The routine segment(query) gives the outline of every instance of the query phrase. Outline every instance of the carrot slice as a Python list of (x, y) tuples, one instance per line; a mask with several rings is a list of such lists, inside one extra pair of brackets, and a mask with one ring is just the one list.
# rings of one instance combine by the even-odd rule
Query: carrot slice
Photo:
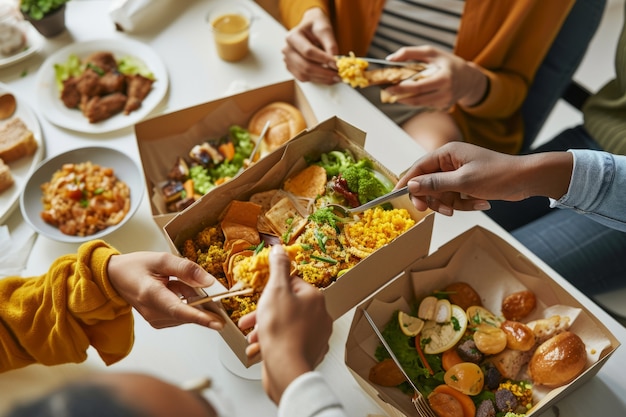
[(431, 376), (434, 375), (434, 372), (427, 361), (423, 352), (420, 345), (420, 341), (419, 338), (416, 338), (415, 343), (416, 351), (417, 351), (421, 361), (424, 366), (428, 371)]
[(464, 362), (458, 354), (454, 347), (443, 352), (442, 357), (442, 366), (446, 371), (456, 364)]
[(457, 399), (461, 405), (463, 411), (464, 417), (474, 417), (476, 413), (476, 407), (471, 397), (447, 385), (443, 384), (435, 387), (433, 391), (436, 392), (450, 395)]
[(183, 183), (183, 187), (186, 193), (186, 196), (189, 197), (193, 197), (194, 195), (194, 183), (193, 179), (188, 179)]
[(231, 141), (219, 145), (218, 149), (219, 151), (224, 157), (227, 161), (231, 161), (233, 158), (235, 154), (235, 150), (234, 145)]

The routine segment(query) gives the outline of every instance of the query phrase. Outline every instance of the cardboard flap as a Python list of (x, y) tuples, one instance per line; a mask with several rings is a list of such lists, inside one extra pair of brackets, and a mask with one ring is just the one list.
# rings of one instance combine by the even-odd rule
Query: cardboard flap
[[(434, 215), (428, 215), (410, 230), (396, 238), (392, 243), (381, 248), (376, 251), (376, 256), (371, 256), (362, 260), (349, 271), (355, 276), (364, 276), (358, 282), (339, 279), (331, 285), (333, 291), (326, 294), (328, 313), (335, 319), (348, 311), (347, 307), (356, 305), (372, 294), (374, 294), (383, 288), (403, 271), (405, 264), (404, 260), (422, 258), (428, 254), (434, 221)], [(359, 286), (358, 292), (354, 288), (355, 284)]]
[(227, 134), (229, 127), (235, 125), (246, 127), (251, 116), (262, 107), (273, 102), (280, 101), (289, 103), (300, 109), (308, 127), (317, 125), (317, 120), (306, 98), (296, 82), (292, 80), (270, 85), (213, 101), (189, 107), (145, 120), (135, 125), (135, 134), (143, 168), (150, 205), (154, 220), (161, 228), (177, 214), (169, 212), (159, 187), (167, 181), (167, 176), (179, 156), (185, 157), (194, 146), (206, 140), (219, 138)]
[(407, 416), (416, 415), (409, 398), (395, 388), (376, 386), (368, 381), (369, 370), (377, 363), (374, 353), (379, 342), (361, 311), (367, 310), (379, 328), (383, 329), (397, 310), (410, 311), (411, 303), (453, 282), (463, 281), (470, 284), (480, 295), (484, 306), (496, 314), (501, 314), (501, 302), (504, 296), (522, 289), (531, 289), (537, 297), (537, 307), (523, 322), (558, 315), (570, 317), (570, 330), (577, 334), (585, 342), (587, 353), (587, 364), (583, 372), (571, 383), (554, 389), (538, 386), (533, 388), (536, 405), (529, 415), (546, 410), (548, 406), (595, 374), (620, 344), (613, 334), (572, 295), (501, 237), (477, 225), (439, 248), (436, 252), (409, 265), (402, 274), (357, 307), (351, 326), (346, 344), (346, 363), (353, 373), (358, 375), (357, 381), (364, 386), (369, 385), (368, 392), (374, 389), (376, 400)]

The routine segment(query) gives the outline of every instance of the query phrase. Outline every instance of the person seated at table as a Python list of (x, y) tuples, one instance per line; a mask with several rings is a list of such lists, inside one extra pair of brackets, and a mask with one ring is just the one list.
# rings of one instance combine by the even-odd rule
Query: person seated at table
[[(608, 247), (592, 236), (586, 240), (569, 240), (571, 229), (581, 229), (581, 220), (584, 227), (598, 226), (595, 231), (610, 230), (624, 241), (626, 229), (626, 200), (624, 192), (626, 185), (626, 156), (612, 154), (604, 151), (584, 149), (535, 153), (524, 155), (508, 155), (465, 143), (455, 142), (446, 145), (420, 158), (399, 180), (397, 188), (407, 184), (414, 207), (420, 210), (432, 209), (450, 217), (455, 210), (488, 210), (491, 206), (489, 200), (520, 201), (533, 196), (550, 197), (551, 207), (565, 209), (554, 212), (568, 214), (562, 222), (546, 217), (525, 226), (524, 230), (513, 231), (513, 235), (575, 286), (590, 296), (624, 286), (625, 263), (614, 261), (623, 258), (624, 250)], [(608, 267), (603, 262), (609, 262), (623, 273), (612, 274), (600, 273)], [(529, 237), (541, 236), (542, 245), (534, 244)], [(569, 271), (573, 268), (580, 268), (584, 271)], [(600, 252), (593, 246), (600, 244)], [(558, 269), (566, 268), (565, 274)]]
[[(182, 303), (176, 294), (188, 294), (191, 286), (208, 286), (214, 279), (193, 263), (170, 254), (143, 252), (121, 255), (100, 240), (81, 245), (78, 256), (69, 255), (59, 259), (45, 276), (30, 279), (12, 278), (0, 281), (0, 291), (3, 295), (3, 305), (14, 311), (26, 300), (21, 310), (37, 329), (41, 345), (50, 350), (47, 354), (28, 357), (28, 362), (59, 363), (82, 358), (84, 354), (68, 353), (68, 349), (81, 350), (84, 344), (63, 346), (49, 343), (58, 332), (84, 340), (88, 344), (88, 338), (107, 362), (118, 359), (128, 353), (132, 345), (132, 319), (126, 316), (133, 304), (153, 326), (162, 327), (188, 322), (197, 323), (219, 330), (223, 323), (213, 315)], [(328, 343), (332, 330), (332, 320), (326, 310), (324, 296), (320, 291), (297, 277), (290, 277), (290, 260), (281, 245), (275, 245), (270, 252), (270, 277), (254, 313), (241, 317), (240, 328), (255, 327), (249, 335), (250, 344), (247, 353), (253, 355), (260, 350), (263, 358), (263, 386), (270, 399), (278, 405), (279, 416), (307, 416), (342, 417), (347, 416), (340, 402), (321, 375), (314, 370), (328, 351)], [(187, 391), (147, 374), (95, 373), (75, 382), (70, 383), (30, 402), (16, 405), (5, 417), (57, 417), (61, 409), (64, 417), (92, 416), (167, 417), (174, 415), (197, 416), (227, 416), (222, 399), (208, 401), (196, 392)], [(14, 347), (4, 355), (25, 356), (18, 350), (21, 341), (29, 344), (24, 329), (19, 326), (13, 328), (13, 336), (6, 326), (1, 341)], [(101, 343), (102, 332), (107, 326), (116, 341), (113, 345)], [(168, 279), (170, 275), (179, 277), (182, 284), (176, 284)], [(15, 368), (24, 362), (8, 358)], [(36, 301), (54, 312), (42, 311)], [(71, 314), (77, 314), (81, 320), (68, 319)], [(71, 334), (63, 328), (75, 326)], [(6, 294), (16, 295), (7, 299)]]
[(37, 277), (7, 277), (0, 280), (0, 338), (3, 348), (0, 352), (0, 373), (35, 363), (50, 365), (81, 362), (86, 359), (88, 346), (93, 346), (107, 365), (117, 362), (129, 354), (134, 341), (133, 307), (156, 329), (187, 323), (194, 323), (217, 330), (223, 329), (224, 321), (219, 315), (181, 303), (180, 295), (189, 296), (197, 295), (193, 287), (209, 287), (216, 279), (193, 262), (168, 253), (138, 252), (122, 254), (102, 240), (93, 240), (80, 246), (76, 254), (70, 254), (57, 258), (45, 274)]
[[(626, 276), (626, 264), (623, 260), (623, 255), (626, 251), (626, 234), (594, 221), (571, 210), (551, 210), (549, 199), (537, 196), (514, 202), (506, 201), (493, 201), (487, 214), (555, 270), (588, 295), (592, 296), (623, 288), (626, 283), (615, 278)], [(587, 149), (602, 150), (617, 155), (626, 155), (626, 61), (626, 25), (622, 24), (614, 57), (615, 76), (582, 103), (583, 124), (565, 129), (553, 138), (530, 151), (536, 153), (574, 149)], [(626, 3), (622, 10), (622, 17), (626, 17)]]
[[(381, 104), (378, 88), (367, 88), (359, 90), (380, 109), (388, 115), (424, 148), (430, 151), (449, 141), (465, 141), (507, 153), (519, 153), (523, 140), (523, 125), (521, 107), (537, 70), (560, 29), (574, 2), (569, 0), (509, 2), (494, 0), (472, 0), (422, 5), (418, 2), (341, 0), (279, 0), (281, 22), (289, 29), (283, 53), (287, 69), (299, 80), (327, 84), (339, 82), (334, 56), (350, 54), (400, 61), (414, 60), (436, 65), (439, 71), (418, 80), (406, 80), (385, 90), (399, 99), (395, 103)], [(549, 96), (557, 92), (547, 91), (545, 99), (550, 100)]]

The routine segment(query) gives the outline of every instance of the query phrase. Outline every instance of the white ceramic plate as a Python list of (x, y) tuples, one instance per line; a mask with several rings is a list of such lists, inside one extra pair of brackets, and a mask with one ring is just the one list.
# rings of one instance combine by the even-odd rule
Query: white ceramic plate
[[(133, 40), (124, 40), (111, 39), (107, 40), (94, 40), (72, 44), (65, 47), (48, 57), (41, 67), (37, 75), (37, 84), (38, 100), (40, 111), (51, 123), (64, 128), (80, 132), (97, 134), (109, 132), (132, 126), (147, 116), (162, 100), (168, 89), (168, 77), (165, 65), (160, 58), (151, 48), (144, 44)], [(89, 123), (88, 119), (77, 109), (68, 109), (60, 99), (55, 79), (54, 64), (64, 64), (70, 55), (74, 54), (83, 59), (92, 53), (98, 51), (110, 51), (118, 59), (124, 56), (130, 56), (142, 60), (155, 76), (156, 80), (153, 84), (152, 89), (143, 102), (141, 107), (128, 115), (120, 113), (98, 123)]]
[[(122, 152), (106, 147), (87, 147), (69, 151), (46, 160), (39, 165), (27, 182), (23, 193), (20, 199), (20, 209), (25, 220), (39, 233), (52, 239), (63, 242), (78, 243), (103, 237), (122, 227), (134, 214), (140, 205), (144, 190), (144, 185), (142, 173), (138, 163)], [(127, 183), (131, 193), (131, 206), (129, 211), (121, 222), (114, 226), (109, 227), (95, 234), (83, 237), (63, 234), (59, 229), (43, 221), (40, 215), (43, 208), (41, 200), (42, 196), (41, 184), (50, 180), (55, 172), (65, 163), (80, 163), (88, 161), (106, 167), (112, 167), (117, 178)]]
[(9, 55), (0, 54), (0, 68), (14, 64), (23, 60), (40, 50), (45, 40), (33, 26), (27, 21), (22, 22), (24, 31), (25, 31), (27, 40), (26, 47), (19, 52)]
[(44, 143), (41, 128), (38, 120), (34, 113), (27, 103), (9, 88), (6, 84), (0, 83), (0, 95), (7, 93), (13, 94), (16, 98), (17, 105), (16, 110), (12, 118), (19, 117), (33, 133), (35, 139), (39, 146), (34, 154), (15, 161), (8, 164), (14, 179), (14, 185), (0, 194), (0, 223), (4, 223), (6, 219), (18, 205), (19, 196), (27, 180), (32, 173), (39, 162), (43, 159), (44, 153)]

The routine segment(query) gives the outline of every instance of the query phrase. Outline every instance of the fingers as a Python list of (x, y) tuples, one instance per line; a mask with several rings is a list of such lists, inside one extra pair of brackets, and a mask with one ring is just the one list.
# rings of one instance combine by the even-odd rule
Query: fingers
[(294, 75), (299, 81), (320, 83), (322, 84), (331, 85), (341, 81), (336, 69), (330, 63), (328, 59), (323, 59), (318, 62), (314, 62), (307, 59), (292, 49), (285, 48), (283, 51), (284, 61), (288, 71)]
[(282, 245), (278, 244), (271, 247), (269, 256), (270, 270), (270, 276), (267, 284), (265, 290), (291, 286), (290, 285), (290, 260)]
[(417, 196), (411, 194), (411, 200), (414, 206), (420, 211), (424, 211), (429, 208), (442, 214), (448, 216), (453, 215), (454, 210), (465, 211), (483, 211), (491, 208), (490, 203), (486, 200), (465, 197), (459, 193), (449, 192), (445, 193), (438, 193), (434, 195), (428, 194)]
[[(416, 161), (399, 180), (395, 187), (396, 189), (408, 185), (409, 181), (417, 177), (422, 175), (441, 171), (441, 166), (440, 159), (438, 155), (438, 150), (425, 155)], [(409, 191), (411, 192), (411, 187), (409, 187)], [(416, 185), (411, 186), (416, 188)], [(413, 190), (416, 192), (419, 190)]]
[(153, 327), (158, 329), (167, 327), (171, 327), (187, 323), (192, 323), (216, 330), (222, 330), (224, 326), (224, 320), (218, 314), (187, 305), (175, 296), (176, 301), (172, 300), (169, 304), (169, 308), (167, 309), (165, 314), (161, 313), (151, 315), (144, 311), (138, 310), (150, 324)]
[(192, 287), (208, 287), (215, 283), (215, 278), (196, 263), (184, 258), (179, 257), (168, 253), (163, 253), (159, 259), (152, 268), (155, 275), (167, 277), (171, 276), (175, 276), (181, 281)]
[(246, 347), (245, 352), (248, 358), (252, 358), (260, 353), (260, 344), (258, 343), (253, 343), (251, 344), (250, 344)]
[(387, 56), (386, 59), (392, 61), (406, 61), (411, 60), (425, 62), (429, 62), (438, 55), (438, 50), (430, 45), (421, 46), (403, 47), (399, 49), (393, 53)]
[(247, 314), (241, 317), (238, 322), (238, 327), (243, 330), (251, 328), (255, 326), (256, 322), (256, 311)]
[(289, 31), (286, 37), (286, 45), (282, 50), (286, 67), (299, 81), (331, 85), (341, 81), (337, 73), (335, 59), (338, 49), (332, 27), (329, 21), (321, 11), (311, 11), (310, 20)]

